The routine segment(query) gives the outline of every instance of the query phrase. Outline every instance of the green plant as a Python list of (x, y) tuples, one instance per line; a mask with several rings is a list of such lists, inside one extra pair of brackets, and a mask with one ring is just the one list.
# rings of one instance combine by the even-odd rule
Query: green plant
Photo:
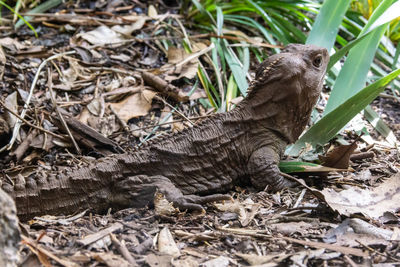
[[(215, 80), (220, 81), (217, 86), (213, 86), (212, 77), (199, 69), (199, 78), (207, 93), (211, 105), (222, 111), (231, 107), (230, 101), (240, 94), (245, 96), (247, 90), (249, 77), (247, 75), (250, 64), (250, 59), (252, 54), (260, 63), (267, 55), (253, 39), (253, 36), (262, 36), (271, 46), (275, 52), (279, 52), (278, 43), (301, 43), (306, 41), (306, 34), (298, 28), (308, 28), (312, 21), (306, 13), (316, 13), (319, 5), (312, 1), (307, 0), (299, 1), (256, 1), (250, 0), (242, 1), (238, 0), (228, 1), (202, 1), (192, 0), (193, 8), (188, 17), (193, 17), (199, 29), (227, 38), (210, 38), (215, 46), (212, 55), (212, 61)], [(263, 23), (267, 24), (266, 28)]]
[[(6, 3), (5, 2), (0, 0), (0, 6), (3, 6), (10, 10), (13, 14), (14, 14), (33, 31), (36, 37), (38, 37), (37, 33), (33, 26), (24, 18), (16, 11)], [(17, 7), (21, 4), (19, 4), (20, 0), (19, 0), (16, 5)]]
[[(400, 13), (400, 3), (393, 0), (384, 0), (380, 4), (374, 11), (370, 18), (360, 32), (356, 40), (346, 46), (338, 51), (338, 55), (333, 55), (329, 66), (331, 67), (344, 55), (344, 51), (350, 51), (344, 64), (335, 80), (327, 105), (324, 112), (324, 117), (320, 120), (307, 131), (289, 151), (289, 153), (295, 156), (306, 143), (314, 145), (326, 143), (332, 138), (358, 113), (368, 106), (367, 105), (375, 99), (384, 88), (383, 87), (397, 77), (399, 73), (398, 69), (387, 75), (383, 75), (380, 80), (364, 88), (367, 79), (367, 75), (374, 58), (375, 52), (387, 28), (388, 24), (392, 18), (387, 14), (395, 9)], [(319, 27), (313, 28), (312, 32), (309, 36), (318, 36), (318, 33), (324, 31), (330, 31), (338, 26), (326, 23)], [(326, 39), (312, 38), (309, 42), (319, 45), (322, 45), (329, 49), (333, 48), (326, 45)], [(326, 0), (322, 9), (337, 1), (336, 0)], [(329, 21), (329, 17), (320, 15), (316, 20)], [(372, 109), (369, 108), (370, 113)]]
[[(399, 52), (383, 34), (398, 27), (398, 14), (400, 14), (400, 2), (393, 0), (368, 1), (373, 5), (368, 7), (369, 12), (366, 20), (360, 10), (354, 7), (356, 1), (348, 0), (325, 0), (321, 6), (315, 1), (260, 1), (254, 0), (238, 1), (216, 1), (208, 0), (200, 2), (192, 0), (194, 8), (189, 15), (196, 21), (199, 28), (220, 35), (233, 35), (242, 38), (241, 42), (227, 39), (213, 38), (215, 45), (213, 56), (214, 69), (220, 72), (213, 75), (224, 81), (224, 93), (220, 94), (217, 90), (207, 90), (212, 93), (209, 97), (213, 105), (221, 110), (225, 110), (226, 96), (232, 99), (236, 93), (246, 94), (248, 62), (251, 55), (260, 61), (267, 56), (259, 47), (244, 46), (253, 42), (249, 36), (260, 36), (272, 45), (294, 42), (301, 43), (312, 43), (325, 47), (330, 51), (335, 48), (337, 52), (332, 55), (329, 65), (329, 74), (326, 81), (333, 89), (323, 118), (316, 123), (290, 150), (292, 154), (299, 151), (305, 143), (318, 144), (323, 144), (328, 141), (359, 112), (366, 107), (366, 113), (374, 119), (380, 118), (368, 105), (382, 90), (382, 86), (387, 85), (390, 81), (393, 89), (400, 89), (400, 84), (396, 77), (397, 70), (400, 66), (397, 62)], [(380, 64), (395, 71), (390, 74), (372, 60), (379, 60)], [(382, 122), (377, 129), (383, 133), (390, 131)], [(212, 89), (213, 82), (209, 79), (205, 85), (203, 74), (202, 84)], [(345, 56), (346, 60), (343, 67), (334, 65)], [(347, 116), (341, 116), (339, 110), (344, 107), (351, 109), (342, 112), (347, 112)], [(360, 1), (364, 9), (368, 5), (366, 1)], [(341, 120), (331, 121), (332, 117), (331, 113)], [(279, 48), (271, 46), (274, 52), (279, 52)], [(308, 37), (303, 31), (311, 30)], [(314, 22), (313, 18), (314, 14), (319, 14)], [(367, 81), (371, 87), (364, 87)], [(367, 76), (370, 71), (375, 75)], [(239, 90), (235, 90), (235, 84)], [(373, 83), (380, 78), (379, 82)], [(365, 103), (366, 98), (369, 102)]]

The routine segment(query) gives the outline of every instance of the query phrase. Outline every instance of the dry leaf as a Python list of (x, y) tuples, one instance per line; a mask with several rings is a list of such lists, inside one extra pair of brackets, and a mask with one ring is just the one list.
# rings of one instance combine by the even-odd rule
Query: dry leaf
[(129, 56), (125, 54), (121, 54), (117, 55), (111, 55), (110, 58), (116, 60), (122, 61), (123, 62), (127, 62), (131, 60), (132, 59), (131, 56)]
[(155, 7), (153, 6), (155, 5), (150, 5), (148, 8), (148, 16), (152, 18), (156, 18), (158, 14), (157, 15), (157, 11)]
[(30, 147), (32, 147), (42, 149), (46, 151), (48, 151), (56, 145), (52, 142), (54, 137), (50, 135), (39, 134), (39, 135), (34, 138), (30, 143)]
[(366, 245), (372, 245), (377, 244), (381, 245), (385, 243), (389, 240), (397, 240), (392, 238), (395, 232), (388, 229), (384, 229), (377, 227), (362, 220), (357, 218), (348, 218), (335, 228), (330, 229), (326, 234), (323, 240), (327, 243), (335, 243), (336, 245), (349, 246), (356, 246), (360, 244), (356, 241), (359, 241)]
[(102, 25), (91, 31), (78, 34), (77, 37), (80, 37), (84, 39), (90, 43), (94, 45), (98, 45), (111, 44), (118, 43), (124, 41), (125, 39), (122, 34), (119, 33), (115, 31), (104, 25)]
[(80, 114), (78, 115), (76, 119), (80, 121), (82, 123), (88, 125), (88, 119), (92, 116), (88, 109), (86, 108), (88, 107), (84, 107)]
[(240, 202), (236, 200), (233, 202), (226, 201), (222, 204), (216, 203), (214, 205), (218, 210), (223, 211), (233, 212), (239, 215), (239, 220), (241, 223), (245, 221), (247, 217), (247, 212), (246, 214), (245, 206), (240, 203)]
[(344, 215), (349, 216), (356, 213), (361, 213), (374, 219), (378, 219), (385, 212), (397, 212), (400, 208), (399, 204), (400, 202), (400, 172), (387, 180), (372, 190), (368, 189), (365, 190), (355, 187), (338, 192), (329, 188), (324, 189), (321, 193), (323, 194), (328, 205), (333, 209)]
[(162, 67), (163, 70), (170, 69), (169, 74), (175, 74), (171, 75), (165, 77), (165, 80), (170, 81), (182, 78), (183, 77), (190, 79), (194, 78), (196, 76), (198, 68), (198, 60), (197, 58), (190, 60), (184, 64), (176, 67), (177, 64), (181, 63), (193, 54), (186, 53), (185, 49), (173, 47), (169, 47), (168, 52), (168, 63)]
[(175, 207), (174, 209), (173, 203), (168, 201), (162, 193), (156, 192), (154, 199), (154, 205), (155, 211), (157, 214), (164, 215), (171, 215), (177, 213), (177, 209)]
[(168, 255), (156, 255), (152, 253), (145, 256), (145, 260), (147, 264), (151, 267), (159, 267), (163, 266), (164, 267), (171, 266), (171, 263), (172, 257)]
[(277, 264), (281, 262), (291, 255), (283, 253), (262, 256), (254, 254), (248, 254), (236, 253), (236, 255), (242, 258), (246, 261), (251, 265), (259, 265), (273, 262), (275, 264), (271, 265), (267, 265), (270, 266), (277, 266)]
[(123, 35), (127, 37), (131, 37), (132, 33), (133, 32), (142, 28), (144, 25), (146, 21), (146, 18), (144, 17), (139, 17), (139, 19), (134, 23), (130, 25), (123, 25), (125, 26), (117, 25), (114, 26), (110, 29), (112, 30)]
[(163, 254), (169, 255), (174, 257), (178, 257), (181, 254), (173, 238), (171, 233), (168, 228), (169, 227), (165, 227), (159, 232), (158, 239), (158, 251)]
[(142, 90), (144, 91), (128, 96), (123, 101), (116, 103), (112, 103), (110, 104), (114, 110), (122, 120), (127, 121), (132, 118), (146, 115), (151, 108), (151, 104), (152, 100), (156, 94), (155, 92), (148, 90)]
[(321, 161), (323, 166), (341, 169), (347, 169), (349, 165), (350, 156), (354, 151), (357, 147), (356, 140), (351, 144), (349, 145), (341, 145), (333, 149), (325, 156), (318, 156)]
[(6, 58), (5, 54), (1, 45), (0, 46), (0, 80), (3, 79), (4, 71), (6, 62)]
[(100, 96), (100, 97), (95, 98), (87, 105), (87, 109), (94, 115), (96, 116), (103, 117), (105, 110), (105, 105), (104, 98)]
[[(7, 96), (4, 102), (5, 102), (5, 106), (16, 113), (18, 113), (17, 107), (18, 109), (17, 98), (17, 93), (16, 91), (11, 94)], [(18, 118), (11, 113), (7, 111), (5, 114), (5, 117), (10, 128), (11, 129), (13, 129), (16, 122)]]
[(5, 37), (0, 39), (0, 45), (9, 49), (13, 51), (14, 52), (27, 48), (28, 47), (19, 42), (15, 39), (13, 39), (9, 37)]
[(222, 256), (220, 256), (216, 258), (205, 262), (200, 265), (202, 267), (224, 267), (229, 266), (230, 260), (229, 262), (229, 258)]
[(173, 266), (176, 267), (197, 267), (199, 266), (199, 262), (194, 259), (194, 257), (189, 256), (184, 259), (173, 260), (172, 263)]
[(121, 256), (114, 254), (111, 252), (108, 252), (104, 253), (94, 253), (92, 254), (95, 259), (102, 263), (107, 265), (109, 267), (127, 267), (131, 266), (129, 262), (127, 261)]

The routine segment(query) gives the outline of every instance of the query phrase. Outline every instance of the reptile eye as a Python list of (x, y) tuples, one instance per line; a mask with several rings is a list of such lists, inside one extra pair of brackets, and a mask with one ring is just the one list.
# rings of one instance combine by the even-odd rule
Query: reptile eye
[(317, 56), (313, 61), (313, 65), (316, 67), (320, 67), (322, 64), (322, 58), (321, 56)]

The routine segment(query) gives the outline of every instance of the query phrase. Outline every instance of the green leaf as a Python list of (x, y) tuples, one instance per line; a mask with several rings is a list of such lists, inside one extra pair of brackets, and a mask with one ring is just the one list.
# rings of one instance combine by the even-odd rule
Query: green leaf
[(23, 23), (25, 23), (34, 33), (36, 38), (37, 36), (38, 38), (38, 35), (36, 31), (32, 25), (24, 18), (17, 12), (3, 1), (0, 1), (0, 5), (5, 6), (7, 8), (18, 17), (19, 17), (22, 22)]
[(319, 173), (324, 172), (322, 173), (337, 171), (347, 171), (347, 168), (346, 170), (328, 167), (327, 167), (317, 164), (307, 162), (287, 161), (281, 161), (279, 164), (279, 168), (281, 172), (286, 173), (313, 173), (317, 172)]
[(367, 36), (351, 50), (337, 78), (323, 114), (327, 114), (356, 93), (363, 87), (377, 48), (382, 37), (386, 29), (386, 24), (384, 24)]
[(222, 30), (224, 22), (224, 17), (222, 11), (220, 7), (218, 7), (216, 8), (217, 14), (217, 35), (221, 36), (222, 34)]
[(373, 32), (377, 30), (378, 29), (373, 29), (375, 30), (371, 31), (364, 35), (350, 42), (345, 46), (343, 47), (330, 57), (330, 59), (329, 63), (327, 67), (327, 70), (330, 70), (347, 52), (356, 45), (358, 44)]
[(308, 130), (288, 151), (289, 155), (298, 155), (301, 149), (305, 144), (307, 142), (314, 146), (317, 144), (324, 144), (336, 135), (355, 115), (361, 111), (381, 93), (384, 89), (384, 87), (400, 74), (400, 69), (397, 69), (386, 76), (371, 84), (363, 89), (355, 95), (326, 115)]
[(385, 123), (380, 117), (372, 108), (371, 106), (367, 106), (364, 110), (363, 115), (364, 113), (364, 116), (372, 125), (379, 133), (383, 135), (388, 143), (392, 145), (395, 145), (397, 141), (396, 137), (393, 132)]
[(289, 42), (285, 36), (285, 34), (283, 33), (281, 28), (277, 27), (274, 23), (272, 19), (258, 4), (251, 0), (246, 0), (246, 2), (253, 6), (256, 10), (258, 14), (259, 13), (269, 26), (272, 30), (272, 31), (283, 44), (288, 44)]
[(199, 66), (198, 69), (198, 76), (202, 85), (206, 92), (208, 98), (211, 104), (214, 108), (218, 108), (219, 104), (218, 102), (218, 104), (215, 102), (211, 92), (213, 92), (217, 97), (216, 96), (217, 101), (220, 100), (217, 92), (210, 82), (208, 76), (207, 76), (205, 71)]
[(326, 48), (329, 52), (334, 44), (339, 27), (351, 1), (352, 0), (325, 0), (308, 37), (306, 43), (318, 45)]
[(202, 14), (209, 17), (213, 24), (216, 25), (216, 21), (215, 20), (209, 11), (208, 11), (201, 5), (199, 1), (195, 0), (192, 0), (192, 2), (200, 12)]
[(393, 3), (399, 0), (383, 0), (379, 5), (374, 11), (368, 21), (359, 35), (360, 36), (367, 32), (374, 27), (375, 27), (379, 24), (380, 25), (384, 24), (399, 16), (393, 16), (393, 12), (395, 14), (400, 14), (399, 12), (399, 8), (400, 8), (399, 2), (395, 3)]
[[(62, 3), (62, 0), (48, 0), (45, 2), (41, 3), (41, 4), (30, 11), (27, 13), (33, 13), (31, 14), (39, 13), (43, 13), (48, 10), (52, 8), (57, 6)], [(20, 19), (15, 25), (15, 27), (16, 29), (23, 25), (25, 22), (25, 24), (32, 19), (32, 17), (26, 16), (23, 18), (20, 17)]]
[(222, 49), (224, 53), (227, 63), (227, 64), (230, 68), (235, 79), (237, 86), (238, 84), (239, 89), (243, 96), (246, 96), (247, 92), (248, 84), (246, 79), (246, 75), (243, 71), (243, 67), (241, 63), (233, 53), (228, 47), (228, 42), (225, 40), (223, 40), (222, 44)]
[(230, 110), (232, 106), (231, 101), (231, 100), (235, 98), (237, 94), (237, 85), (234, 79), (232, 74), (229, 78), (228, 85), (227, 84), (226, 102), (227, 110)]

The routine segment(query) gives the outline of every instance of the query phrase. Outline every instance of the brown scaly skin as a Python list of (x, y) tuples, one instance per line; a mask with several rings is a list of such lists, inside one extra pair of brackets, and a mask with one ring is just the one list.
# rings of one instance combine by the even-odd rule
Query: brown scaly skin
[(18, 216), (23, 220), (28, 219), (36, 215), (51, 214), (69, 214), (87, 208), (99, 212), (104, 211), (110, 207), (117, 209), (127, 207), (142, 207), (152, 202), (156, 189), (162, 193), (180, 209), (198, 210), (202, 208), (201, 204), (215, 200), (226, 199), (226, 195), (214, 194), (225, 192), (237, 184), (249, 183), (259, 190), (266, 188), (277, 191), (292, 184), (280, 175), (277, 165), (287, 144), (294, 142), (302, 132), (307, 124), (313, 107), (319, 97), (329, 57), (326, 50), (315, 46), (294, 44), (285, 48), (282, 53), (270, 57), (259, 66), (255, 79), (249, 87), (249, 94), (235, 109), (229, 112), (217, 114), (195, 126), (175, 135), (163, 137), (149, 142), (135, 153), (114, 155), (99, 160), (85, 167), (54, 176), (37, 175), (33, 178), (21, 178), (15, 182), (14, 186), (3, 184), (3, 189), (12, 195), (17, 205)]

